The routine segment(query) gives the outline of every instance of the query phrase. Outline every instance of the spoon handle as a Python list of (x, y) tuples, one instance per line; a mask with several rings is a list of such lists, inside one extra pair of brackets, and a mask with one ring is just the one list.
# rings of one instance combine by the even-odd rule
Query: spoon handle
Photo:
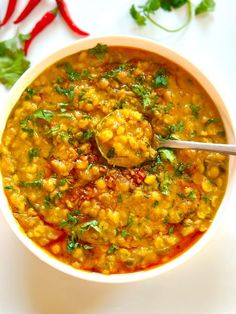
[(236, 145), (228, 144), (207, 143), (188, 141), (169, 140), (167, 140), (169, 141), (159, 141), (159, 147), (177, 148), (180, 149), (190, 149), (195, 150), (208, 151), (215, 152), (223, 154), (236, 155)]

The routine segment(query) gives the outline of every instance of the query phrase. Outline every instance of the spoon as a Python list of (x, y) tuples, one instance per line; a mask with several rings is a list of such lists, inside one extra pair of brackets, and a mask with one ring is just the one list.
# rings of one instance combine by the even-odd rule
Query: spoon
[(236, 155), (236, 145), (195, 142), (191, 141), (171, 140), (160, 140), (157, 135), (153, 135), (153, 131), (150, 123), (144, 118), (142, 114), (136, 111), (128, 109), (117, 109), (106, 116), (98, 123), (95, 138), (98, 148), (102, 155), (108, 162), (110, 164), (123, 167), (132, 167), (137, 166), (146, 161), (154, 159), (157, 154), (157, 149), (162, 148), (167, 148), (188, 149), (215, 152), (225, 154)]

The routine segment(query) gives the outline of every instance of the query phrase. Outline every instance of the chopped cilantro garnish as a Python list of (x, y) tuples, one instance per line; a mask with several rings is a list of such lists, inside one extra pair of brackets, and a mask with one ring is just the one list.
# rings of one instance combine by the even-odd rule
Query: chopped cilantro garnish
[(25, 187), (42, 187), (43, 181), (42, 179), (38, 179), (40, 180), (30, 181), (32, 182), (24, 181), (22, 182), (22, 186)]
[(180, 163), (176, 165), (175, 170), (175, 175), (179, 177), (183, 175), (184, 174), (185, 166), (183, 163)]
[(192, 115), (196, 118), (198, 118), (200, 110), (201, 109), (200, 106), (199, 106), (192, 104), (190, 106), (192, 113)]
[(160, 88), (167, 87), (168, 85), (168, 76), (164, 68), (161, 67), (158, 71), (153, 81), (152, 82), (152, 86), (156, 88)]
[(115, 244), (111, 244), (111, 245), (108, 250), (107, 253), (108, 255), (113, 254), (120, 248), (116, 245)]
[(88, 48), (88, 53), (91, 55), (95, 56), (98, 59), (103, 59), (108, 51), (108, 49), (107, 45), (99, 43), (93, 48), (89, 49)]
[(144, 108), (145, 109), (151, 105), (151, 101), (150, 97), (151, 93), (151, 90), (143, 85), (139, 84), (134, 84), (132, 87), (132, 91), (139, 97), (141, 98)]
[(175, 229), (173, 225), (171, 226), (170, 227), (168, 231), (168, 235), (172, 235), (174, 233), (174, 229)]
[(176, 157), (175, 152), (171, 149), (166, 148), (162, 148), (158, 150), (159, 155), (160, 153), (161, 159), (162, 160), (166, 161), (167, 160), (172, 164), (174, 164), (176, 161)]
[(92, 79), (90, 72), (88, 70), (84, 70), (81, 72), (79, 72), (72, 68), (72, 66), (68, 63), (67, 62), (64, 66), (64, 69), (67, 75), (69, 80), (73, 82), (76, 81), (81, 80), (86, 78), (90, 80)]
[(217, 123), (221, 122), (221, 120), (216, 118), (211, 118), (213, 119), (208, 119), (206, 123), (206, 125), (209, 125), (213, 123)]
[(94, 131), (93, 131), (89, 129), (85, 131), (82, 133), (82, 140), (84, 141), (88, 141), (92, 139), (93, 137), (94, 139)]
[(45, 110), (41, 108), (37, 109), (34, 113), (33, 111), (32, 117), (42, 119), (48, 122), (51, 122), (52, 119), (54, 114), (52, 111)]
[(83, 247), (85, 250), (90, 250), (94, 248), (90, 245), (84, 244)]
[(67, 87), (67, 89), (59, 86), (57, 86), (56, 85), (55, 90), (58, 94), (63, 95), (67, 97), (72, 98), (74, 97), (74, 86), (70, 86), (69, 90)]
[(32, 161), (35, 156), (36, 158), (39, 154), (39, 148), (33, 147), (29, 149), (28, 154), (29, 161)]
[(7, 185), (9, 186), (4, 186), (4, 189), (7, 190), (13, 190), (14, 189), (13, 186)]
[(34, 132), (34, 129), (33, 129), (28, 126), (28, 124), (30, 120), (30, 118), (26, 118), (20, 121), (20, 125), (22, 130), (23, 131), (27, 133), (28, 133), (29, 136), (33, 136)]
[(167, 195), (169, 195), (170, 191), (170, 188), (172, 181), (171, 177), (166, 173), (165, 173), (163, 182), (160, 184), (159, 188), (162, 194)]
[(129, 232), (127, 230), (123, 229), (122, 228), (121, 235), (123, 238), (127, 238), (129, 234)]
[(27, 98), (30, 99), (36, 94), (36, 90), (34, 88), (30, 87), (28, 87), (27, 89), (26, 87), (26, 91), (25, 89), (27, 96)]
[(71, 212), (67, 214), (67, 219), (62, 220), (60, 223), (60, 228), (64, 228), (66, 226), (72, 227), (76, 226), (79, 222), (79, 215), (81, 214), (80, 210), (75, 210), (71, 211)]
[(45, 197), (43, 202), (46, 209), (49, 209), (51, 207), (52, 203), (52, 198), (51, 200), (50, 196), (47, 196)]
[(66, 179), (62, 179), (58, 182), (58, 186), (66, 186), (64, 185), (68, 182), (67, 181)]
[(85, 233), (83, 232), (90, 230), (88, 229), (93, 229), (99, 233), (101, 233), (101, 230), (99, 226), (98, 225), (98, 221), (96, 220), (91, 220), (93, 221), (89, 221), (84, 223), (79, 226), (78, 232), (81, 234)]

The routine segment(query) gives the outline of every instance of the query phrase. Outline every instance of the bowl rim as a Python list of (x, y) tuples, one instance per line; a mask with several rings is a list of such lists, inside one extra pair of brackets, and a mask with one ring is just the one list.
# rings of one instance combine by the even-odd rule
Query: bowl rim
[[(106, 36), (91, 36), (87, 38), (78, 40), (63, 47), (44, 58), (38, 63), (29, 68), (16, 83), (11, 90), (9, 94), (0, 119), (0, 136), (1, 136), (10, 113), (15, 104), (26, 87), (41, 73), (52, 64), (68, 56), (80, 51), (93, 47), (98, 43), (102, 43), (111, 46), (120, 46), (131, 47), (153, 52), (169, 60), (182, 68), (193, 76), (207, 92), (214, 102), (223, 120), (229, 142), (235, 143), (234, 128), (227, 109), (221, 97), (213, 85), (201, 71), (184, 57), (178, 53), (164, 45), (153, 40), (136, 36), (120, 35), (108, 35)], [(225, 194), (221, 204), (209, 229), (202, 235), (200, 239), (187, 250), (166, 264), (145, 270), (131, 273), (106, 275), (104, 274), (79, 270), (58, 260), (42, 249), (29, 238), (27, 236), (13, 215), (4, 193), (3, 184), (1, 184), (0, 191), (1, 210), (8, 224), (19, 240), (35, 255), (42, 261), (60, 271), (71, 276), (89, 281), (104, 283), (126, 283), (139, 281), (157, 276), (177, 267), (185, 262), (198, 252), (209, 240), (215, 232), (230, 199), (234, 178), (236, 171), (236, 162), (230, 155), (229, 162), (229, 172), (228, 181)]]

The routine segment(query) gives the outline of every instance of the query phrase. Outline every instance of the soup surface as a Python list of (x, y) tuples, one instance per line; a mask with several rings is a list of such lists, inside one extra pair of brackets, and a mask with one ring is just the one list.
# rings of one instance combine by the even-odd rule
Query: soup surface
[[(130, 109), (140, 113), (148, 123), (140, 123), (148, 128), (132, 129), (132, 135), (127, 127), (116, 124), (116, 117), (113, 126), (98, 130), (103, 141), (109, 141), (108, 159), (116, 156), (116, 150), (123, 149), (129, 157), (134, 159), (140, 143), (135, 139), (149, 138), (154, 132), (162, 139), (176, 139), (220, 143), (226, 143), (224, 127), (218, 112), (213, 102), (192, 76), (173, 63), (157, 55), (145, 51), (123, 47), (109, 47), (99, 44), (94, 48), (80, 52), (56, 63), (42, 73), (24, 92), (10, 115), (2, 138), (1, 153), (1, 167), (5, 192), (14, 215), (24, 231), (29, 238), (58, 259), (79, 269), (109, 274), (134, 272), (166, 263), (190, 247), (209, 227), (222, 200), (227, 182), (228, 158), (222, 154), (184, 150), (159, 149), (153, 159), (133, 168), (125, 168), (112, 166), (101, 156), (94, 138), (99, 121), (114, 110)], [(134, 119), (139, 120), (139, 116), (134, 115)]]

